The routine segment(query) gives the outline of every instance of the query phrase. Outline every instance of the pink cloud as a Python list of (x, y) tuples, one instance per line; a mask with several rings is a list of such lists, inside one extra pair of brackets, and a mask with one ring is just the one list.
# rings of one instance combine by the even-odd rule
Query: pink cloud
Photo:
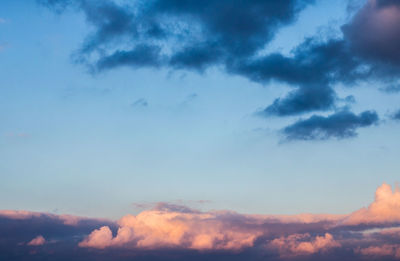
[(103, 227), (93, 231), (85, 240), (79, 243), (79, 246), (84, 247), (89, 247), (102, 249), (108, 247), (112, 245), (113, 238), (111, 229), (107, 226), (103, 226)]
[(119, 227), (116, 237), (112, 237), (111, 231), (107, 226), (94, 231), (83, 241), (79, 245), (83, 247), (103, 248), (108, 247), (125, 247), (151, 249), (160, 248), (180, 248), (202, 250), (220, 249), (223, 250), (239, 250), (243, 248), (253, 246), (255, 239), (263, 233), (255, 229), (251, 229), (233, 225), (224, 212), (211, 212), (207, 213), (197, 212), (192, 212), (186, 213), (173, 211), (167, 210), (154, 210), (144, 211), (136, 216), (130, 215), (125, 216), (118, 221)]
[(27, 245), (32, 246), (39, 246), (44, 245), (46, 241), (44, 237), (40, 235), (39, 235), (33, 239), (30, 242), (29, 241)]
[(249, 215), (252, 217), (256, 217), (259, 219), (263, 222), (266, 220), (273, 222), (273, 221), (284, 224), (295, 223), (309, 224), (321, 222), (337, 222), (342, 220), (348, 216), (349, 215), (327, 214), (318, 214), (302, 213), (304, 214), (290, 215)]
[(389, 228), (383, 229), (380, 231), (380, 234), (385, 235), (399, 237), (400, 239), (400, 227), (393, 227)]
[(344, 218), (343, 224), (349, 225), (368, 224), (380, 224), (400, 222), (400, 191), (397, 186), (393, 192), (391, 185), (383, 184), (376, 190), (375, 197), (375, 201), (367, 207), (354, 212), (345, 219)]
[(25, 220), (35, 218), (46, 217), (59, 220), (64, 224), (66, 225), (75, 226), (79, 224), (79, 222), (86, 220), (91, 220), (106, 221), (108, 220), (102, 219), (90, 219), (85, 217), (81, 217), (70, 215), (58, 215), (54, 214), (37, 212), (21, 210), (0, 210), (0, 217), (17, 220)]
[(0, 216), (5, 217), (11, 219), (15, 219), (19, 220), (30, 219), (34, 217), (39, 217), (43, 215), (43, 213), (38, 212), (34, 212), (22, 210), (0, 210)]
[(281, 256), (286, 257), (302, 255), (308, 255), (326, 251), (333, 248), (340, 247), (341, 245), (339, 242), (335, 241), (332, 235), (327, 233), (323, 236), (310, 237), (310, 234), (296, 234), (285, 237), (281, 237), (273, 240), (267, 246), (269, 249), (276, 250), (280, 253)]
[(362, 255), (376, 258), (377, 257), (394, 257), (392, 258), (400, 259), (400, 245), (396, 244), (383, 244), (385, 245), (377, 246), (372, 246), (365, 248), (360, 248), (356, 249), (356, 252), (362, 254)]

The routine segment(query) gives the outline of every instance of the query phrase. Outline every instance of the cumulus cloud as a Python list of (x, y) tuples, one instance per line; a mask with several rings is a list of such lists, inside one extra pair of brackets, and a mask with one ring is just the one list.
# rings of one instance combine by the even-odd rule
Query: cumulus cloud
[(237, 250), (246, 247), (252, 247), (256, 238), (261, 235), (261, 231), (250, 229), (244, 224), (236, 224), (235, 217), (241, 218), (241, 216), (234, 214), (222, 212), (215, 212), (205, 213), (194, 211), (184, 208), (166, 208), (144, 211), (136, 216), (128, 215), (119, 220), (119, 228), (116, 236), (113, 237), (111, 231), (108, 227), (103, 227), (98, 230), (93, 231), (85, 240), (80, 243), (80, 246), (85, 247), (104, 248), (110, 246), (153, 249), (169, 247), (170, 248), (181, 248), (201, 250), (219, 249), (228, 250)]
[(340, 139), (355, 137), (357, 134), (356, 130), (363, 127), (367, 127), (378, 123), (379, 118), (376, 112), (372, 111), (366, 111), (358, 115), (355, 114), (347, 110), (342, 110), (326, 117), (316, 115), (304, 120), (300, 120), (289, 126), (285, 127), (282, 131), (287, 140), (322, 140), (334, 137)]
[(397, 186), (393, 191), (389, 184), (384, 184), (376, 190), (375, 197), (375, 201), (366, 208), (363, 208), (353, 213), (347, 218), (344, 220), (344, 224), (352, 225), (359, 224), (368, 224), (373, 223), (377, 224), (394, 223), (400, 223), (400, 190)]
[(27, 243), (28, 246), (39, 246), (44, 245), (46, 241), (44, 237), (40, 235), (39, 235)]
[(269, 249), (270, 248), (278, 251), (282, 257), (288, 257), (302, 255), (308, 255), (327, 251), (333, 248), (342, 246), (336, 241), (334, 239), (332, 235), (327, 233), (322, 236), (317, 236), (313, 238), (308, 234), (297, 234), (291, 235), (287, 237), (282, 237), (272, 240), (268, 245)]

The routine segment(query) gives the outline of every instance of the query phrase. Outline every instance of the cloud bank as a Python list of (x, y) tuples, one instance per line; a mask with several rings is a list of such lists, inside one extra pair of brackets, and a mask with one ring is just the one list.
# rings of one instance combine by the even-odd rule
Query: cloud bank
[(375, 199), (369, 206), (345, 215), (315, 214), (283, 215), (251, 215), (241, 214), (231, 211), (213, 211), (203, 212), (186, 207), (167, 203), (161, 203), (151, 209), (143, 211), (136, 215), (126, 215), (116, 222), (104, 220), (75, 217), (76, 222), (65, 222), (65, 216), (25, 211), (0, 211), (0, 258), (6, 260), (41, 260), (45, 259), (60, 260), (129, 260), (133, 259), (146, 260), (198, 260), (202, 259), (213, 260), (325, 260), (367, 260), (371, 259), (394, 260), (400, 259), (399, 251), (400, 229), (400, 188), (392, 189), (388, 184), (384, 184), (376, 190)]

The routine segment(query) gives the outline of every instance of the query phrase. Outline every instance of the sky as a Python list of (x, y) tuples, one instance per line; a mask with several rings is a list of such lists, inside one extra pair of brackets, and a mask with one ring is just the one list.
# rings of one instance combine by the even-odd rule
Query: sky
[[(69, 249), (59, 241), (63, 237), (78, 250), (77, 255), (84, 260), (89, 249), (117, 249), (122, 246), (129, 257), (130, 247), (168, 250), (165, 256), (184, 250), (235, 250), (225, 258), (242, 258), (248, 255), (248, 248), (257, 248), (256, 258), (270, 250), (276, 254), (272, 258), (294, 258), (324, 254), (325, 248), (338, 249), (336, 254), (350, 257), (386, 252), (388, 258), (400, 258), (394, 245), (400, 207), (397, 187), (387, 194), (395, 219), (375, 219), (387, 206), (375, 208), (378, 192), (399, 181), (400, 77), (400, 4), (390, 0), (290, 0), (286, 1), (184, 0), (3, 0), (0, 6), (0, 204), (0, 230), (15, 222), (33, 234), (15, 237), (18, 246), (6, 258), (26, 256), (39, 246), (47, 246), (36, 258), (41, 259), (54, 244), (60, 253)], [(180, 236), (164, 237), (152, 225), (142, 228), (141, 218), (174, 227), (181, 227), (190, 239), (183, 244)], [(272, 236), (268, 231), (276, 229), (266, 215), (279, 215), (275, 221), (286, 233)], [(29, 230), (36, 222), (48, 223), (52, 230), (43, 224), (45, 232)], [(126, 237), (120, 236), (118, 229), (141, 231)], [(236, 225), (240, 227), (227, 236), (219, 230)], [(209, 226), (214, 229), (199, 235), (195, 232), (198, 227)], [(307, 221), (297, 215), (303, 213), (314, 213)], [(178, 225), (169, 219), (172, 214), (184, 223)], [(300, 242), (308, 242), (306, 251), (297, 249)], [(221, 243), (215, 233), (231, 239)], [(15, 240), (0, 241), (0, 249)], [(167, 243), (178, 239), (173, 249)], [(200, 259), (215, 255), (200, 253)], [(65, 222), (65, 215), (77, 222)], [(365, 242), (353, 241), (365, 235)], [(367, 245), (367, 241), (376, 241), (378, 245)], [(146, 260), (148, 252), (139, 254)], [(138, 237), (147, 239), (139, 244)], [(287, 250), (283, 245), (294, 246)]]

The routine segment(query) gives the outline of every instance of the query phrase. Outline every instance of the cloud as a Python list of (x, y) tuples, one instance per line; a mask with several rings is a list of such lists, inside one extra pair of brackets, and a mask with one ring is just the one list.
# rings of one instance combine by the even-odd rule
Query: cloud
[(272, 240), (268, 245), (269, 248), (278, 250), (278, 251), (282, 257), (288, 257), (302, 255), (308, 255), (327, 251), (333, 248), (336, 248), (342, 246), (336, 241), (335, 241), (332, 235), (327, 232), (324, 236), (317, 236), (313, 238), (308, 234), (297, 234), (291, 235), (287, 237), (282, 237)]
[(396, 120), (400, 120), (400, 110), (399, 110), (393, 114), (392, 118)]
[(400, 259), (400, 245), (396, 245), (392, 244), (390, 245), (384, 244), (386, 245), (378, 246), (372, 246), (370, 247), (357, 249), (357, 251), (363, 255), (370, 257), (376, 258), (389, 257), (393, 257), (397, 259)]
[(285, 136), (287, 140), (322, 140), (332, 138), (341, 139), (355, 137), (357, 134), (356, 129), (373, 125), (378, 123), (379, 118), (375, 111), (366, 111), (358, 115), (355, 114), (347, 110), (342, 110), (326, 117), (314, 115), (307, 119), (298, 121), (291, 125), (284, 128), (282, 132)]
[(312, 87), (308, 86), (307, 87), (303, 87), (291, 92), (284, 98), (279, 98), (274, 101), (272, 105), (268, 106), (265, 110), (261, 112), (261, 115), (268, 116), (270, 115), (283, 116), (295, 115), (307, 112), (318, 110), (325, 111), (334, 108), (336, 95), (333, 89), (321, 86), (316, 86)]
[(113, 238), (111, 229), (107, 226), (104, 226), (100, 228), (95, 230), (83, 241), (79, 243), (79, 246), (83, 247), (87, 247), (100, 248), (100, 249), (105, 248), (111, 246), (112, 237)]
[[(123, 66), (128, 66), (135, 69), (144, 68), (167, 68), (175, 70), (189, 70), (202, 72), (213, 66), (217, 66), (229, 74), (242, 76), (258, 83), (265, 84), (274, 81), (286, 83), (294, 89), (284, 96), (277, 98), (258, 115), (286, 117), (319, 111), (333, 111), (337, 109), (337, 103), (343, 99), (338, 96), (335, 89), (338, 84), (349, 86), (368, 81), (375, 81), (383, 83), (387, 86), (395, 86), (399, 78), (400, 54), (398, 46), (400, 42), (400, 6), (396, 1), (380, 0), (368, 0), (359, 8), (353, 10), (354, 14), (349, 21), (341, 27), (343, 33), (334, 38), (317, 34), (304, 40), (287, 55), (278, 52), (272, 53), (262, 53), (281, 28), (295, 22), (300, 12), (316, 1), (309, 0), (269, 1), (253, 0), (249, 1), (229, 0), (214, 1), (210, 0), (198, 1), (171, 0), (166, 2), (161, 0), (137, 1), (133, 3), (115, 1), (71, 0), (37, 0), (42, 4), (60, 13), (67, 8), (81, 11), (93, 29), (75, 55), (75, 61), (88, 66), (91, 72), (97, 73)], [(284, 129), (291, 138), (308, 140), (315, 139), (315, 130), (323, 138), (335, 137), (340, 138), (355, 137), (355, 128), (371, 126), (377, 121), (377, 116), (371, 111), (359, 116), (341, 112), (333, 114), (326, 119), (316, 115), (302, 123), (297, 122)], [(342, 126), (334, 128), (327, 126), (345, 114), (349, 120)], [(372, 123), (364, 124), (361, 117), (368, 117)], [(296, 132), (297, 127), (303, 128), (304, 134)], [(387, 87), (387, 91), (395, 89)], [(307, 125), (315, 125), (313, 129)]]
[[(176, 204), (160, 203), (148, 210), (143, 211), (136, 215), (126, 215), (116, 222), (97, 219), (84, 219), (68, 215), (68, 220), (80, 220), (74, 225), (66, 224), (60, 216), (51, 214), (25, 211), (2, 211), (0, 217), (0, 260), (11, 260), (43, 260), (47, 259), (56, 260), (168, 260), (269, 260), (275, 261), (284, 260), (356, 260), (374, 259), (395, 260), (400, 258), (398, 254), (400, 235), (399, 231), (400, 219), (400, 193), (398, 188), (393, 190), (389, 185), (384, 184), (376, 190), (375, 200), (367, 207), (345, 215), (318, 214), (280, 215), (249, 215), (228, 211), (200, 211)], [(45, 244), (45, 247), (32, 249), (32, 245)], [(32, 242), (29, 246), (20, 242)]]
[(292, 0), (281, 2), (274, 2), (254, 0), (248, 1), (237, 1), (223, 0), (219, 1), (205, 0), (200, 2), (192, 0), (187, 1), (173, 0), (166, 2), (161, 0), (137, 1), (134, 6), (119, 4), (113, 1), (102, 1), (80, 0), (76, 1), (60, 0), (39, 0), (40, 3), (54, 10), (62, 10), (71, 5), (85, 13), (87, 21), (96, 28), (79, 50), (79, 60), (93, 65), (96, 70), (103, 70), (121, 66), (131, 66), (135, 67), (150, 66), (158, 67), (161, 63), (166, 66), (189, 69), (200, 70), (216, 64), (220, 64), (237, 57), (246, 57), (254, 54), (273, 38), (278, 28), (291, 23), (296, 19), (298, 13), (307, 5), (315, 1), (309, 0)]
[(39, 217), (43, 215), (43, 213), (35, 212), (20, 210), (0, 210), (0, 217), (5, 217), (5, 218), (21, 220), (26, 219), (30, 219), (34, 217)]
[(389, 184), (384, 184), (376, 190), (375, 197), (375, 201), (367, 208), (363, 208), (353, 213), (347, 218), (342, 222), (349, 225), (360, 224), (368, 224), (372, 223), (376, 224), (395, 223), (400, 223), (400, 190), (397, 186), (393, 191)]
[(351, 54), (349, 49), (345, 41), (341, 39), (334, 39), (326, 41), (322, 41), (316, 38), (308, 38), (291, 52), (290, 57), (279, 53), (275, 53), (257, 57), (233, 64), (228, 68), (231, 73), (242, 75), (256, 82), (260, 82), (267, 83), (273, 80), (287, 83), (297, 88), (297, 90), (290, 92), (288, 96), (284, 98), (276, 99), (265, 111), (266, 113), (281, 116), (297, 115), (298, 114), (318, 110), (328, 110), (334, 108), (336, 94), (333, 89), (332, 85), (339, 82), (348, 83), (352, 83), (357, 79), (361, 77), (366, 77), (367, 72), (359, 71), (360, 64), (360, 60)]
[(343, 27), (343, 30), (346, 38), (349, 39), (352, 48), (354, 52), (374, 62), (380, 61), (379, 62), (392, 64), (397, 66), (400, 65), (400, 52), (398, 47), (400, 43), (400, 5), (398, 1), (378, 0), (369, 0), (365, 5), (354, 17), (351, 22)]
[(111, 231), (108, 227), (103, 227), (98, 230), (93, 231), (85, 240), (80, 243), (80, 247), (92, 247), (96, 248), (115, 247), (124, 247), (149, 249), (170, 248), (179, 248), (201, 250), (239, 250), (246, 247), (252, 247), (256, 238), (261, 235), (261, 231), (247, 228), (244, 223), (240, 226), (233, 219), (242, 217), (236, 214), (214, 212), (216, 213), (203, 213), (176, 206), (164, 205), (153, 210), (141, 212), (138, 216), (128, 215), (119, 220), (119, 228), (116, 236), (113, 237)]
[(45, 244), (46, 242), (45, 238), (43, 236), (39, 235), (33, 239), (30, 241), (29, 241), (27, 245), (30, 246), (40, 246)]
[[(125, 216), (118, 221), (119, 228), (117, 233), (114, 237), (109, 227), (105, 227), (95, 230), (84, 240), (80, 243), (81, 247), (105, 248), (110, 247), (122, 247), (136, 249), (148, 249), (171, 248), (206, 250), (238, 250), (254, 247), (256, 242), (261, 238), (272, 238), (268, 246), (288, 255), (303, 254), (312, 254), (341, 245), (327, 232), (331, 229), (354, 228), (361, 226), (388, 226), (393, 224), (400, 223), (400, 192), (397, 188), (394, 192), (389, 185), (384, 184), (376, 190), (375, 201), (367, 208), (363, 208), (348, 215), (318, 215), (306, 214), (290, 216), (270, 215), (243, 215), (233, 212), (222, 211), (204, 212), (173, 204), (161, 203), (151, 210), (144, 211), (136, 216), (130, 215)], [(289, 232), (289, 236), (281, 236), (273, 238), (277, 230), (280, 234)], [(323, 233), (312, 237), (309, 232)], [(305, 230), (309, 229), (308, 233), (298, 233)], [(294, 227), (290, 229), (291, 223)]]
[(138, 99), (131, 104), (132, 107), (147, 107), (148, 105), (148, 103), (146, 99), (142, 98), (141, 98), (139, 99)]
[[(234, 1), (226, 0), (218, 1), (206, 0), (201, 2), (193, 0), (188, 1), (174, 0), (166, 2), (161, 0), (139, 1), (130, 4), (126, 2), (81, 0), (76, 1), (62, 0), (37, 0), (42, 4), (60, 13), (67, 8), (81, 11), (93, 29), (75, 55), (75, 61), (86, 65), (94, 73), (123, 66), (128, 66), (136, 69), (145, 67), (203, 71), (214, 66), (221, 68), (229, 74), (240, 75), (261, 84), (277, 81), (286, 83), (293, 88), (286, 96), (277, 98), (258, 115), (288, 117), (318, 111), (331, 111), (337, 109), (337, 103), (343, 99), (337, 96), (335, 89), (336, 84), (353, 85), (361, 81), (374, 80), (393, 87), (399, 76), (400, 54), (398, 50), (400, 13), (398, 3), (384, 0), (369, 0), (357, 11), (347, 24), (342, 26), (342, 35), (335, 38), (329, 38), (318, 35), (307, 38), (287, 55), (278, 52), (260, 54), (281, 28), (296, 21), (298, 14), (307, 6), (315, 2), (311, 0), (269, 1)], [(314, 116), (301, 122), (296, 122), (283, 130), (289, 139), (342, 138), (355, 137), (357, 128), (370, 126), (377, 122), (378, 118), (374, 112), (365, 112), (359, 116), (348, 111), (335, 113), (328, 117)], [(330, 125), (338, 123), (337, 127)]]
[[(0, 218), (4, 218), (16, 220), (21, 220), (42, 219), (40, 218), (48, 219), (63, 223), (64, 225), (75, 226), (79, 225), (86, 222), (96, 220), (94, 219), (93, 219), (64, 214), (62, 215), (58, 215), (47, 213), (36, 212), (21, 210), (0, 210)], [(104, 220), (99, 219), (98, 222), (106, 222), (108, 221)]]
[(397, 84), (393, 84), (380, 88), (380, 90), (387, 93), (392, 94), (400, 92), (400, 86)]

